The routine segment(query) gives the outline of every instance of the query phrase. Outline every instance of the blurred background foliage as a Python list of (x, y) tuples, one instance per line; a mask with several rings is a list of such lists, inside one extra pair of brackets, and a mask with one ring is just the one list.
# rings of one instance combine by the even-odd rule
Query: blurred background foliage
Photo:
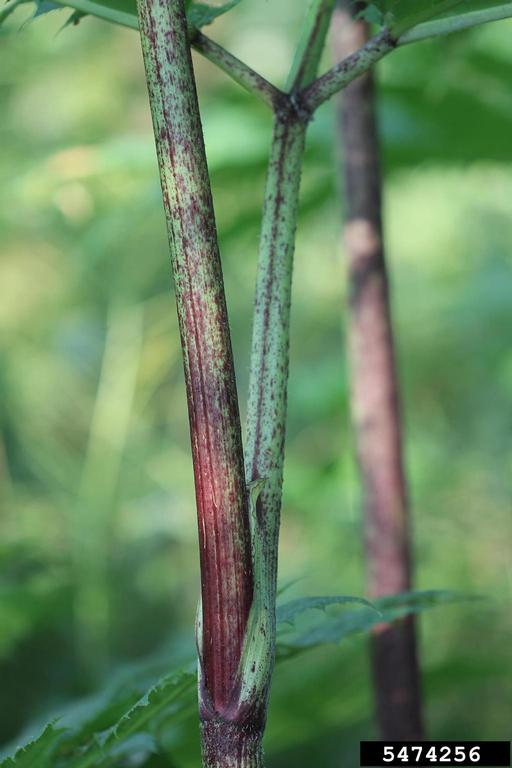
[[(137, 34), (90, 19), (60, 32), (68, 14), (58, 11), (26, 24), (27, 9), (18, 10), (0, 36), (0, 674), (0, 741), (5, 748), (54, 714), (70, 710), (70, 704), (123, 681), (127, 688), (191, 654), (191, 633), (198, 590), (195, 508), (182, 370), (154, 148)], [(512, 22), (502, 22), (439, 41), (401, 49), (379, 66), (380, 110), (386, 184), (385, 213), (407, 431), (407, 459), (414, 512), (418, 587), (464, 589), (491, 595), (490, 602), (436, 609), (422, 618), (422, 653), (428, 726), (432, 738), (510, 739), (512, 550), (512, 300), (512, 47)], [(343, 326), (346, 307), (334, 113), (332, 104), (317, 115), (311, 127), (304, 173), (295, 272), (289, 418), (280, 569), (282, 583), (298, 579), (289, 594), (364, 594), (360, 499), (349, 419)], [(271, 125), (267, 111), (200, 58), (195, 60), (220, 235), (242, 407), (245, 403), (259, 219)], [(281, 665), (275, 678), (266, 743), (270, 766), (355, 765), (359, 738), (374, 736), (365, 641), (354, 639), (337, 648), (323, 648)], [(247, 0), (212, 29), (213, 36), (276, 82), (284, 83), (306, 2)], [(192, 716), (178, 725), (171, 744), (172, 766), (197, 766), (197, 723)]]

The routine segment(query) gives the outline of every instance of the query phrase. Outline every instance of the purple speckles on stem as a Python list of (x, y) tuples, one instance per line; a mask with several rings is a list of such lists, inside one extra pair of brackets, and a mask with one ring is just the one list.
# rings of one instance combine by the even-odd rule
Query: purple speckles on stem
[(203, 616), (203, 665), (206, 689), (214, 712), (220, 715), (231, 701), (253, 594), (250, 536), (237, 396), (227, 315), (213, 209), (184, 11), (183, 0), (139, 0), (138, 7), (143, 49), (156, 141), (164, 204), (169, 231), (188, 400), (199, 528)]

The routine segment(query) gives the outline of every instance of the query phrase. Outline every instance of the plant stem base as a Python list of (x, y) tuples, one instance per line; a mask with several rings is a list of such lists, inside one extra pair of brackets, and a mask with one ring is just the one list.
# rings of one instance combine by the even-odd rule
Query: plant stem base
[(262, 730), (249, 724), (242, 724), (227, 722), (221, 719), (204, 721), (201, 725), (203, 768), (264, 768), (262, 744)]

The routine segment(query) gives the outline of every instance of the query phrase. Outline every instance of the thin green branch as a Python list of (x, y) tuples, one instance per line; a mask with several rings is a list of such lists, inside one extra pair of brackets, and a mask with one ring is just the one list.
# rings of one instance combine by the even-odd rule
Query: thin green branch
[[(283, 478), (289, 360), (290, 315), (293, 262), (301, 172), (307, 124), (307, 120), (291, 96), (284, 108), (276, 113), (263, 210), (255, 301), (247, 424), (246, 471), (248, 485), (261, 480), (261, 490), (256, 503), (256, 514), (261, 540), (261, 561), (265, 570), (263, 576), (266, 607), (274, 623), (277, 569), (277, 555)], [(310, 81), (316, 74), (333, 8), (332, 0), (314, 0), (313, 8), (305, 22), (297, 65), (293, 70), (292, 81), (298, 86)]]
[(389, 27), (393, 36), (398, 39), (409, 30), (434, 18), (440, 18), (443, 14), (448, 13), (458, 6), (463, 5), (466, 0), (428, 0), (428, 2), (410, 2), (409, 7), (406, 11), (406, 2), (403, 3), (403, 12), (397, 14), (398, 18), (394, 19)]
[[(241, 61), (222, 47), (198, 30), (189, 27), (189, 37), (191, 46), (208, 60), (213, 63), (244, 88), (261, 99), (270, 107), (275, 110), (281, 108), (286, 98), (285, 94), (246, 64)], [(89, 0), (70, 0), (64, 3), (58, 3), (64, 8), (71, 8), (106, 21), (135, 30), (139, 30), (139, 22), (137, 16), (130, 12), (124, 11)], [(12, 10), (17, 5), (31, 0), (10, 0), (12, 4)]]
[(387, 27), (357, 51), (337, 64), (301, 91), (295, 99), (299, 108), (311, 114), (320, 106), (358, 77), (364, 73), (397, 47), (430, 38), (443, 36), (483, 24), (512, 17), (512, 3), (507, 3), (497, 7), (444, 18), (419, 24), (396, 38)]
[(71, 8), (87, 15), (94, 16), (108, 22), (120, 25), (131, 29), (138, 30), (139, 28), (138, 18), (134, 13), (94, 2), (94, 0), (70, 0), (69, 2), (55, 3), (63, 8)]
[(234, 56), (221, 46), (197, 30), (191, 37), (191, 44), (194, 49), (217, 66), (248, 91), (256, 95), (275, 111), (284, 106), (287, 97), (284, 93), (247, 65)]
[(316, 77), (320, 59), (324, 50), (325, 42), (336, 0), (313, 0), (304, 25), (299, 44), (294, 59), (288, 80), (287, 91), (294, 92), (309, 85)]
[(297, 101), (302, 109), (312, 114), (316, 109), (359, 76), (364, 73), (371, 67), (395, 48), (397, 44), (387, 27), (353, 54), (344, 59), (300, 92), (297, 96)]
[(0, 25), (20, 6), (27, 3), (33, 0), (9, 0), (5, 4), (3, 8), (0, 9)]
[(464, 14), (451, 16), (441, 19), (420, 24), (401, 35), (398, 41), (398, 45), (404, 45), (434, 37), (444, 36), (471, 28), (479, 25), (512, 17), (512, 3), (509, 2), (499, 6), (483, 10), (469, 12)]
[(246, 472), (248, 484), (262, 479), (261, 492), (257, 501), (257, 517), (260, 523), (268, 570), (265, 577), (271, 602), (275, 605), (275, 594), (277, 570), (277, 554), (283, 473), (289, 355), (290, 310), (294, 245), (301, 171), (306, 129), (305, 124), (285, 113), (276, 117), (266, 186), (260, 244), (254, 315), (247, 423)]

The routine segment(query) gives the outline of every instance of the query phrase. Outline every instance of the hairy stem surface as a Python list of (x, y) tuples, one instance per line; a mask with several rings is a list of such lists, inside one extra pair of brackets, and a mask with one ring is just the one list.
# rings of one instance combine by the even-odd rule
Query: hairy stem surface
[(219, 45), (197, 30), (191, 38), (191, 44), (195, 50), (216, 65), (246, 90), (252, 93), (265, 102), (270, 108), (277, 110), (286, 103), (286, 95), (262, 76), (249, 67)]
[(327, 100), (346, 87), (358, 77), (366, 72), (396, 47), (397, 43), (387, 28), (382, 31), (359, 48), (354, 49), (352, 53), (343, 57), (340, 62), (310, 84), (297, 96), (302, 108), (312, 113)]
[(268, 569), (266, 576), (273, 611), (275, 598), (279, 525), (283, 474), (289, 356), (290, 314), (293, 260), (300, 180), (306, 127), (292, 112), (284, 111), (276, 115), (266, 187), (260, 244), (253, 326), (253, 335), (247, 423), (246, 471), (248, 482), (263, 481), (256, 507)]
[(276, 110), (263, 209), (255, 300), (247, 424), (246, 474), (249, 483), (261, 481), (261, 489), (255, 506), (263, 550), (262, 557), (266, 570), (263, 577), (268, 607), (274, 622), (277, 574), (278, 543), (283, 479), (289, 362), (290, 316), (293, 264), (300, 184), (308, 117), (298, 106), (296, 96), (316, 75), (335, 0), (314, 0), (304, 24), (301, 38), (289, 78), (291, 91), (287, 98), (287, 104)]
[(202, 717), (212, 717), (223, 713), (231, 704), (253, 592), (250, 533), (238, 407), (230, 338), (212, 201), (185, 17), (183, 0), (139, 0), (138, 9), (143, 51), (171, 252), (188, 402), (199, 528), (202, 605)]
[(209, 721), (202, 724), (202, 752), (204, 768), (264, 768), (264, 764), (262, 744), (262, 729), (254, 729), (251, 724), (239, 724), (227, 722), (219, 722)]
[[(365, 541), (370, 597), (377, 597), (410, 590), (412, 578), (407, 489), (403, 465), (398, 376), (396, 368), (388, 282), (383, 241), (381, 206), (381, 177), (373, 74), (368, 72), (348, 86), (342, 93), (339, 107), (340, 139), (344, 162), (346, 219), (345, 224), (345, 246), (347, 254), (350, 297), (348, 325), (348, 343), (350, 355), (352, 412), (365, 505)], [(372, 639), (372, 661), (377, 717), (382, 739), (420, 739), (422, 735), (421, 698), (414, 621), (411, 617), (398, 624), (379, 627)], [(334, 40), (336, 55), (343, 59), (364, 45), (369, 36), (366, 22), (354, 20), (345, 2), (340, 2), (334, 17)]]

